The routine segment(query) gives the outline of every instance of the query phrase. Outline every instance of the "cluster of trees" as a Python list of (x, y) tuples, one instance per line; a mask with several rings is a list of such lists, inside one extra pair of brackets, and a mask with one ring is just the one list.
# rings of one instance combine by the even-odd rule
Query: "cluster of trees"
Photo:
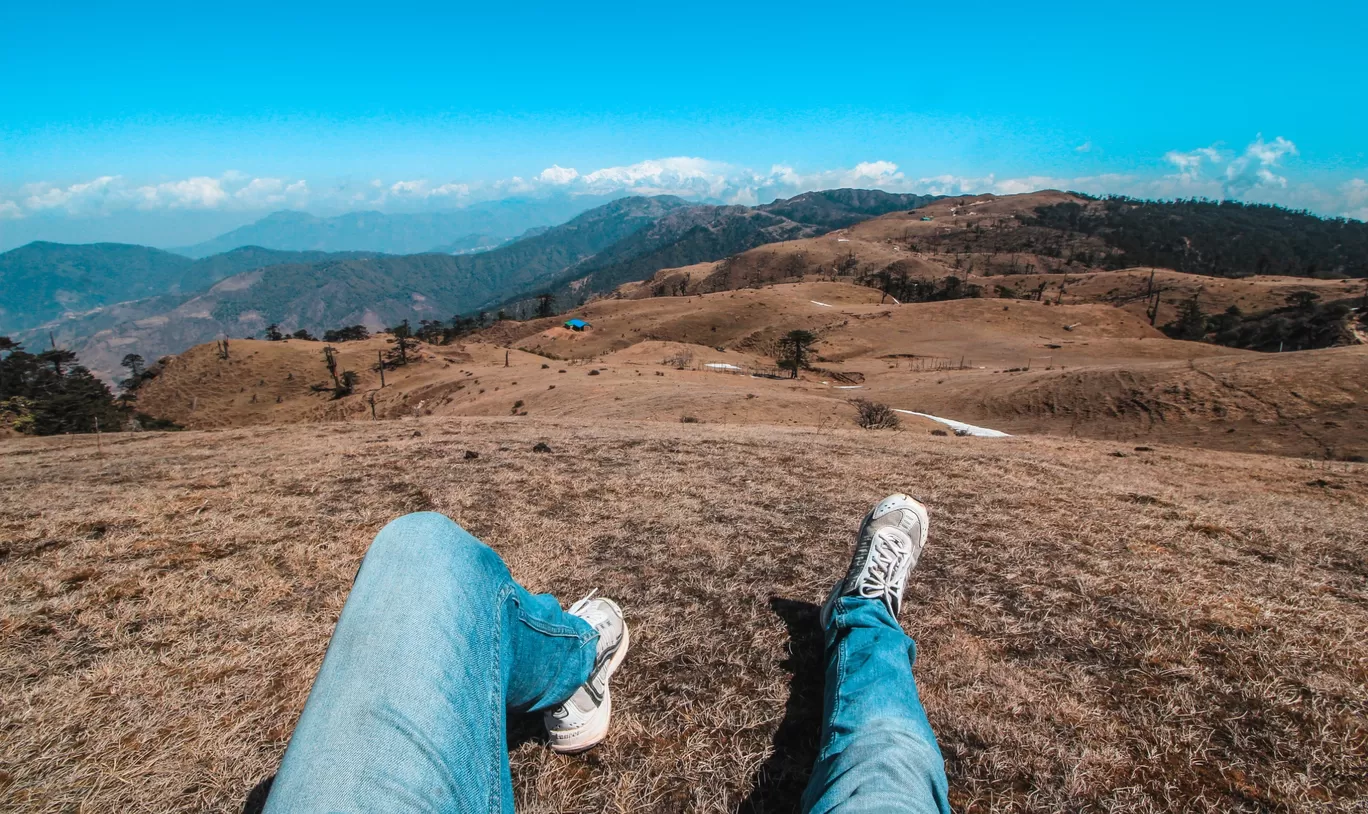
[[(323, 336), (322, 341), (331, 343), (363, 340), (369, 338), (371, 332), (363, 325), (354, 325), (325, 331)], [(282, 332), (277, 324), (272, 323), (264, 332), (264, 339), (268, 341), (282, 341), (290, 338), (310, 341), (320, 341), (306, 329), (299, 329), (289, 334)]]
[[(391, 341), (397, 343), (394, 350), (399, 352), (399, 363), (406, 363), (407, 352), (413, 348), (410, 340), (417, 339), (428, 344), (445, 345), (483, 329), (498, 321), (523, 318), (524, 311), (520, 310), (512, 317), (503, 309), (492, 316), (486, 311), (480, 311), (474, 315), (456, 315), (448, 322), (440, 320), (420, 320), (417, 329), (412, 328), (407, 320), (388, 330), (394, 337)], [(535, 298), (534, 318), (542, 318), (554, 316), (556, 312), (556, 299), (551, 293), (542, 293)]]
[[(408, 353), (413, 347), (413, 339), (430, 344), (447, 344), (485, 328), (498, 321), (525, 318), (528, 309), (535, 318), (551, 317), (557, 313), (556, 298), (552, 293), (543, 293), (536, 296), (527, 310), (519, 308), (513, 316), (501, 309), (492, 316), (483, 310), (473, 315), (455, 315), (449, 322), (441, 320), (420, 320), (417, 328), (413, 328), (408, 320), (388, 330), (392, 335), (402, 334), (401, 347), (396, 347), (396, 364), (406, 364)], [(353, 325), (323, 332), (322, 342), (335, 343), (364, 340), (372, 335), (364, 325)], [(319, 340), (306, 329), (300, 329), (288, 334), (281, 330), (278, 324), (273, 323), (264, 330), (264, 338), (268, 341), (280, 341), (292, 338), (311, 341)]]
[(312, 341), (317, 341), (317, 338), (304, 329), (300, 329), (288, 335), (279, 330), (279, 326), (273, 323), (267, 327), (264, 333), (264, 339), (267, 341), (280, 341), (291, 338)]
[(1104, 199), (1100, 204), (1063, 203), (1039, 208), (1027, 224), (1098, 238), (1117, 251), (1095, 258), (1109, 268), (1154, 266), (1220, 277), (1238, 277), (1258, 274), (1332, 278), (1343, 277), (1368, 277), (1368, 224), (1343, 218), (1322, 218), (1305, 211), (1295, 211), (1272, 205), (1206, 200), (1147, 201), (1117, 196)]
[(324, 331), (323, 342), (334, 343), (365, 340), (370, 336), (369, 330), (363, 325), (354, 325), (332, 330)]
[[(421, 320), (415, 335), (427, 344), (447, 344), (490, 325), (488, 313), (481, 311), (475, 316), (453, 316), (449, 323), (438, 320)], [(502, 310), (498, 315), (498, 319), (507, 318)]]
[[(145, 416), (132, 412), (130, 398), (116, 398), (108, 386), (78, 362), (76, 355), (68, 350), (56, 348), (36, 353), (28, 352), (22, 344), (0, 335), (0, 424), (23, 433), (43, 435), (121, 430), (135, 417), (145, 424), (158, 424)], [(133, 381), (142, 382), (141, 357), (136, 357), (140, 367)]]
[(1180, 304), (1176, 318), (1161, 328), (1171, 337), (1194, 341), (1205, 341), (1232, 347), (1269, 352), (1331, 347), (1352, 341), (1348, 327), (1349, 320), (1354, 319), (1353, 306), (1348, 301), (1321, 302), (1318, 294), (1310, 291), (1298, 291), (1288, 296), (1284, 307), (1247, 315), (1238, 306), (1232, 305), (1220, 314), (1204, 314), (1196, 295)]
[(125, 354), (121, 362), (121, 366), (128, 370), (130, 376), (119, 383), (126, 394), (134, 394), (144, 384), (159, 375), (162, 369), (162, 363), (148, 366), (143, 356), (135, 353)]
[(968, 283), (956, 276), (950, 276), (940, 279), (925, 279), (909, 275), (906, 271), (891, 266), (859, 279), (861, 284), (878, 289), (885, 295), (904, 303), (913, 302), (930, 302), (982, 297), (981, 286)]

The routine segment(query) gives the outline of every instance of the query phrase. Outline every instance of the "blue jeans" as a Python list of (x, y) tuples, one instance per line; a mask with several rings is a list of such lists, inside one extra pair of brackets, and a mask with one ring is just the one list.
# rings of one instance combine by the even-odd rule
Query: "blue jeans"
[[(564, 612), (553, 596), (530, 594), (515, 582), (496, 553), (441, 514), (421, 513), (398, 518), (379, 533), (364, 559), (266, 803), (265, 812), (512, 812), (513, 802), (506, 738), (507, 711), (537, 712), (560, 705), (586, 680), (595, 660), (597, 635), (587, 623)], [(845, 598), (838, 603), (827, 636), (828, 669), (822, 748), (804, 803), (805, 811), (824, 812), (948, 811), (943, 763), (911, 678), (912, 643), (878, 601)]]
[(880, 600), (845, 596), (837, 601), (825, 632), (826, 662), (823, 727), (817, 761), (803, 797), (802, 811), (814, 814), (861, 814), (949, 812), (948, 787), (942, 755), (918, 695), (912, 670), (916, 646)]

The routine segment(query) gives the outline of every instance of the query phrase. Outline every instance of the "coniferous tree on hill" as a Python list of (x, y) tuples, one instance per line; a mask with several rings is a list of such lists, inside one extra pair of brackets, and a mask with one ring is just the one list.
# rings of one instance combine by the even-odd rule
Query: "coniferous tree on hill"
[(813, 345), (817, 342), (817, 336), (806, 330), (798, 329), (787, 332), (779, 341), (778, 366), (791, 371), (791, 378), (797, 378), (800, 371), (808, 367)]
[(1150, 201), (1121, 197), (1112, 197), (1088, 204), (1069, 202), (1037, 208), (1035, 216), (1024, 221), (1027, 226), (1046, 227), (1077, 235), (1095, 237), (1117, 250), (1102, 261), (1110, 268), (1149, 266), (1220, 277), (1241, 277), (1259, 274), (1307, 277), (1368, 277), (1368, 223), (1342, 218), (1322, 218), (1305, 211), (1295, 211), (1272, 205), (1203, 200)]
[(22, 432), (42, 435), (93, 432), (97, 430), (112, 431), (122, 429), (129, 415), (125, 407), (117, 402), (107, 385), (78, 363), (74, 354), (58, 348), (33, 355), (7, 337), (0, 337), (0, 418), (7, 425)]
[(394, 346), (386, 356), (386, 362), (389, 367), (405, 366), (409, 363), (412, 352), (416, 349), (418, 344), (408, 320), (403, 320), (400, 324), (390, 329), (393, 338), (390, 340)]
[(353, 325), (334, 330), (326, 330), (323, 337), (323, 342), (342, 342), (364, 340), (370, 337), (369, 330), (363, 325)]

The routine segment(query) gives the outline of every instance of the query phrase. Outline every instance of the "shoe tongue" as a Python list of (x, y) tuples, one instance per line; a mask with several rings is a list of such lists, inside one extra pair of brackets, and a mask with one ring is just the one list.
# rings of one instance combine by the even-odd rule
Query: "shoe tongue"
[(909, 547), (910, 542), (910, 538), (906, 531), (899, 527), (894, 526), (879, 528), (875, 533), (875, 537), (881, 542), (886, 545), (901, 549)]
[(601, 611), (596, 611), (591, 613), (587, 613), (581, 616), (596, 632), (602, 633), (611, 627), (611, 620), (608, 614)]

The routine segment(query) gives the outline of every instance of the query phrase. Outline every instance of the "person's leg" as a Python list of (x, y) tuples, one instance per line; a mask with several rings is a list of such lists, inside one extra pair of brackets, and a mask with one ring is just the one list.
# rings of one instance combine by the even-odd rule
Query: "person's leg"
[(880, 600), (846, 596), (834, 603), (826, 631), (827, 659), (823, 730), (818, 759), (804, 797), (803, 810), (812, 813), (913, 812), (924, 814), (949, 811), (947, 782), (942, 756), (917, 692), (912, 670), (916, 647)]
[(928, 520), (924, 506), (903, 495), (893, 495), (877, 504), (863, 522), (848, 575), (836, 585), (822, 611), (827, 660), (821, 748), (803, 800), (803, 810), (815, 814), (949, 813), (948, 788), (943, 759), (917, 692), (912, 669), (916, 647), (895, 620), (907, 578), (925, 546)]
[(401, 811), (446, 812), (511, 812), (513, 808), (506, 739), (506, 710), (535, 711), (557, 707), (585, 683), (595, 665), (598, 632), (584, 620), (563, 611), (554, 596), (530, 594), (514, 581), (498, 555), (449, 519), (437, 513), (419, 513), (394, 520), (379, 533), (363, 561), (266, 803), (266, 812)]

